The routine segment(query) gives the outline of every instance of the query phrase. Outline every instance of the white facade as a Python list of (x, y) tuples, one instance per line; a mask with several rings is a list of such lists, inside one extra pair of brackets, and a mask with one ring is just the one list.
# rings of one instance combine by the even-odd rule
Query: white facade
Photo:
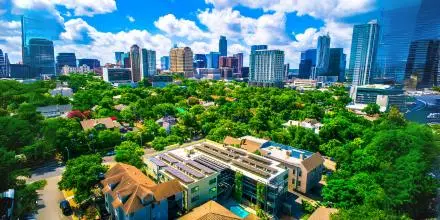
[(92, 72), (89, 66), (85, 65), (84, 65), (77, 67), (73, 67), (65, 65), (62, 69), (61, 72), (62, 75), (69, 75), (71, 73), (87, 73)]
[(269, 83), (283, 83), (285, 75), (284, 72), (284, 51), (278, 50), (258, 50), (251, 53), (250, 58), (252, 61), (250, 67), (251, 68), (250, 73), (251, 73), (250, 78), (250, 83), (260, 83), (264, 84)]

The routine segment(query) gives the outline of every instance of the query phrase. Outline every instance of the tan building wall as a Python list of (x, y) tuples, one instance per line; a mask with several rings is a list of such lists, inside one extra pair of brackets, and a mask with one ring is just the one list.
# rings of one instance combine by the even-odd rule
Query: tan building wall
[(170, 70), (171, 72), (184, 73), (185, 75), (186, 76), (193, 75), (193, 53), (190, 47), (183, 47), (181, 48), (172, 48), (170, 51)]

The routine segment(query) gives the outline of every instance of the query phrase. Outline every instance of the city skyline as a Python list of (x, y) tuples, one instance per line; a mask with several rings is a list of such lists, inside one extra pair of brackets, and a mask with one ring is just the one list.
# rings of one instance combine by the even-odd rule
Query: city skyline
[[(20, 61), (20, 45), (15, 43), (20, 34), (19, 14), (29, 14), (32, 7), (32, 15), (45, 15), (59, 21), (64, 30), (58, 33), (60, 37), (54, 41), (55, 47), (55, 53), (70, 52), (75, 52), (78, 58), (98, 58), (103, 63), (114, 62), (114, 51), (126, 51), (131, 45), (136, 44), (143, 48), (157, 51), (157, 64), (159, 64), (159, 58), (168, 54), (170, 48), (175, 43), (179, 46), (190, 46), (195, 53), (209, 54), (209, 52), (218, 52), (218, 38), (223, 34), (228, 40), (228, 56), (238, 53), (244, 53), (244, 65), (248, 65), (251, 44), (268, 44), (271, 48), (283, 50), (286, 54), (286, 63), (290, 63), (293, 67), (298, 66), (301, 51), (315, 47), (317, 36), (329, 32), (332, 39), (332, 47), (344, 48), (344, 52), (349, 56), (352, 28), (354, 24), (365, 23), (372, 19), (377, 18), (379, 9), (388, 6), (368, 0), (348, 5), (343, 0), (321, 3), (331, 7), (316, 8), (306, 7), (316, 3), (312, 2), (302, 5), (291, 2), (283, 3), (274, 2), (265, 4), (259, 2), (252, 4), (246, 1), (238, 5), (236, 1), (198, 0), (184, 6), (174, 1), (116, 2), (110, 0), (86, 6), (82, 3), (78, 3), (66, 5), (53, 3), (44, 4), (40, 1), (1, 1), (0, 6), (5, 9), (0, 11), (0, 27), (5, 28), (5, 33), (0, 34), (0, 48), (9, 53), (11, 64)], [(134, 4), (149, 4), (153, 10), (147, 15), (137, 10)], [(392, 6), (414, 4), (419, 1), (412, 0), (396, 4), (388, 4)], [(218, 16), (225, 18), (219, 21)]]

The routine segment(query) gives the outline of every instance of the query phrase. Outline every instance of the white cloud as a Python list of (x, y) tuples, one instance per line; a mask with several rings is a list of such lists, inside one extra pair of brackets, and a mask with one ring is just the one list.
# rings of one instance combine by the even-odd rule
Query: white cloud
[(265, 11), (290, 12), (297, 12), (299, 16), (305, 15), (309, 15), (313, 17), (322, 19), (346, 17), (352, 15), (367, 12), (373, 9), (376, 0), (205, 0), (205, 3), (212, 4), (217, 8), (223, 9), (226, 8), (231, 8), (238, 5), (257, 9), (261, 8)]
[(16, 62), (20, 60), (21, 60), (21, 25), (19, 21), (8, 21), (0, 20), (0, 49), (4, 50), (3, 51), (3, 52), (8, 53), (9, 58), (11, 62)]
[[(80, 18), (70, 20), (65, 23), (66, 28), (66, 32), (62, 33), (60, 41), (55, 42), (55, 48), (56, 52), (75, 52), (78, 58), (95, 58), (100, 59), (102, 63), (114, 63), (114, 51), (128, 51), (131, 45), (136, 44), (143, 48), (146, 48), (156, 50), (158, 60), (160, 57), (168, 54), (172, 44), (171, 40), (166, 36), (159, 34), (154, 35), (145, 30), (138, 30), (122, 31), (117, 33), (101, 32), (96, 29)], [(75, 40), (81, 40), (85, 33), (92, 40), (87, 44), (81, 44), (75, 43)]]
[(104, 14), (112, 12), (117, 9), (115, 0), (12, 0), (13, 10), (15, 13), (19, 13), (23, 10), (47, 10), (56, 16), (60, 16), (60, 13), (57, 11), (56, 6), (60, 6), (73, 11), (75, 16), (93, 16), (97, 14)]
[(135, 22), (135, 18), (129, 15), (126, 16), (126, 17), (129, 21), (130, 22), (132, 23)]
[(157, 21), (153, 22), (156, 27), (170, 36), (185, 37), (187, 37), (189, 40), (205, 38), (209, 36), (201, 30), (195, 23), (196, 22), (184, 19), (178, 19), (172, 14), (167, 14), (167, 15), (160, 17)]

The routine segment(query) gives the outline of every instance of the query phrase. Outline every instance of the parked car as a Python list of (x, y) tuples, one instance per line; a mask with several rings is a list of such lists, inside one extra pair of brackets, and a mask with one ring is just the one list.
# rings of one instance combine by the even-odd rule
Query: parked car
[(112, 156), (116, 154), (114, 150), (108, 152), (107, 151), (106, 156)]
[(62, 211), (62, 212), (65, 216), (69, 216), (73, 214), (73, 211), (68, 201), (64, 200), (60, 202), (60, 208)]

